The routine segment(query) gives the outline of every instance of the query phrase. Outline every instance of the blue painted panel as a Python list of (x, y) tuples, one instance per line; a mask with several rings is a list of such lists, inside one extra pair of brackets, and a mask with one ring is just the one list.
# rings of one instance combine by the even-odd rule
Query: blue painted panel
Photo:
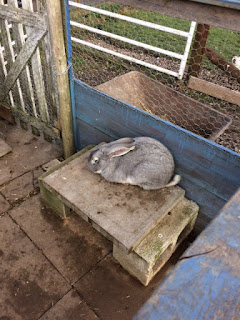
[(135, 316), (134, 320), (182, 319), (213, 320), (240, 319), (240, 274), (239, 270), (240, 256), (240, 190), (227, 204), (217, 218), (202, 233), (188, 250), (184, 254), (181, 261), (170, 275), (165, 280)]
[[(90, 144), (91, 144), (95, 145), (99, 143), (99, 141), (104, 142), (110, 142), (112, 139), (107, 135), (98, 130), (92, 126), (88, 125), (87, 123), (80, 120), (81, 119), (76, 119), (76, 127), (81, 129), (76, 131), (78, 132), (75, 133), (76, 137), (75, 136), (78, 145), (81, 145), (82, 149)], [(89, 137), (91, 137), (91, 143), (89, 143)]]
[[(151, 136), (163, 142), (172, 152), (175, 158), (177, 170), (185, 179), (189, 181), (194, 185), (206, 190), (210, 193), (226, 202), (236, 191), (240, 184), (240, 156), (236, 153), (226, 149), (210, 141), (200, 137), (185, 130), (147, 113), (97, 91), (79, 81), (75, 80), (75, 96), (76, 114), (77, 118), (99, 131), (113, 139), (125, 136), (131, 136), (131, 137), (143, 135)], [(90, 131), (85, 140), (89, 144), (93, 143)], [(101, 134), (97, 140), (95, 135), (95, 143), (101, 142)], [(77, 127), (81, 136), (81, 125)], [(77, 145), (79, 149), (83, 147), (82, 145)], [(214, 213), (217, 211), (212, 208)]]

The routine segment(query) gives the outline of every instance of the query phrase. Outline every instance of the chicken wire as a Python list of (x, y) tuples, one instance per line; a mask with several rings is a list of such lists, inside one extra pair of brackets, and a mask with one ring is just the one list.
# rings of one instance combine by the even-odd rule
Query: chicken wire
[[(240, 84), (240, 76), (232, 63), (232, 58), (236, 67), (240, 53), (240, 33), (228, 30), (202, 25), (201, 33), (196, 29), (192, 42), (187, 62), (182, 79), (173, 76), (136, 63), (136, 59), (177, 73), (181, 62), (178, 58), (128, 43), (94, 32), (77, 27), (71, 23), (71, 33), (72, 39), (80, 39), (82, 43), (86, 42), (92, 44), (94, 48), (72, 41), (73, 56), (72, 60), (74, 76), (92, 87), (105, 88), (105, 83), (111, 80), (118, 81), (116, 77), (125, 75), (132, 71), (136, 71), (147, 77), (152, 81), (138, 81), (136, 96), (146, 95), (148, 102), (146, 107), (144, 103), (130, 103), (148, 112), (152, 113), (166, 120), (189, 130), (188, 119), (192, 124), (190, 130), (209, 139), (209, 130), (221, 133), (216, 142), (236, 152), (240, 152), (240, 114), (239, 97), (233, 98), (235, 93), (239, 94)], [(76, 7), (70, 5), (70, 20), (83, 25), (110, 33), (168, 51), (183, 54), (186, 46), (186, 38), (119, 19)], [(95, 2), (87, 0), (77, 2), (118, 14), (182, 31), (189, 32), (191, 21), (175, 18), (145, 10), (136, 8), (123, 4), (99, 1)], [(230, 90), (223, 94), (220, 87), (210, 88), (212, 92), (203, 93), (194, 88), (190, 88), (189, 81), (191, 76), (203, 81), (206, 86), (210, 83)], [(231, 125), (224, 132), (222, 121), (225, 115), (232, 119)], [(133, 83), (127, 81), (121, 84), (124, 91), (132, 92)], [(116, 56), (97, 50), (98, 46), (111, 51), (117, 52), (121, 56)], [(174, 90), (167, 90), (165, 94), (159, 91), (158, 83)], [(179, 106), (173, 110), (167, 109), (168, 102)], [(218, 113), (204, 111), (205, 106), (212, 108)], [(133, 57), (133, 61), (124, 60), (121, 55)], [(193, 111), (194, 100), (199, 102), (198, 109)], [(214, 97), (216, 91), (220, 91), (220, 97)], [(183, 99), (181, 94), (191, 99)], [(205, 119), (200, 115), (205, 113)], [(177, 98), (175, 92), (180, 94)], [(114, 96), (121, 99), (121, 92), (120, 96)], [(187, 112), (186, 107), (191, 111)], [(165, 104), (165, 109), (161, 107)]]
[[(17, 122), (20, 122), (25, 129), (30, 129), (37, 135), (48, 133), (52, 136), (51, 128), (58, 128), (58, 107), (55, 80), (55, 75), (52, 66), (52, 62), (50, 44), (48, 32), (46, 32), (44, 36), (40, 39), (39, 43), (15, 82), (8, 94), (0, 103), (11, 108)], [(0, 16), (0, 83), (4, 83), (14, 63), (20, 54), (22, 55), (22, 60), (24, 60), (24, 56), (22, 52), (24, 45), (28, 39), (34, 32), (37, 38), (41, 31), (23, 24), (12, 22)], [(31, 11), (36, 14), (37, 13), (43, 14), (45, 11), (45, 1), (41, 0), (24, 0), (20, 1), (14, 0), (0, 0), (0, 4), (10, 8)], [(41, 132), (44, 127), (44, 133)]]

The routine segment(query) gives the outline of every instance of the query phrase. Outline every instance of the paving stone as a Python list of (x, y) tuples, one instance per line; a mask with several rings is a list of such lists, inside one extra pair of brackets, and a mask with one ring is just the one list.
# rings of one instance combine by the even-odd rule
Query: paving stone
[(176, 251), (174, 255), (160, 271), (147, 287), (144, 286), (125, 271), (115, 259), (110, 254), (99, 263), (88, 273), (75, 284), (75, 286), (80, 295), (83, 299), (100, 318), (106, 320), (129, 320), (133, 317), (143, 304), (151, 295), (152, 293), (160, 284), (176, 263), (188, 244), (184, 242), (184, 245)]
[(48, 171), (48, 170), (52, 169), (59, 164), (60, 164), (60, 161), (58, 159), (54, 159), (49, 162), (43, 165), (42, 167), (44, 171)]
[(67, 294), (59, 301), (48, 311), (38, 320), (95, 320), (99, 319), (94, 313), (86, 304), (85, 302), (81, 300), (78, 294), (73, 290), (72, 290)]
[(6, 199), (0, 194), (0, 214), (1, 214), (7, 211), (10, 207), (10, 205)]
[(0, 158), (12, 151), (12, 148), (5, 142), (1, 139), (0, 140)]
[(13, 218), (22, 228), (33, 241), (43, 252), (46, 256), (68, 281), (73, 283), (79, 279), (112, 250), (112, 244), (101, 235), (97, 231), (78, 216), (74, 214), (68, 219), (64, 220), (52, 213), (43, 206), (40, 200), (40, 194), (27, 200), (18, 207), (13, 209), (9, 213)]
[(1, 319), (28, 320), (33, 320), (37, 319), (63, 296), (69, 291), (70, 286), (39, 250), (35, 246), (27, 236), (20, 230), (19, 226), (14, 223), (8, 215), (1, 218), (0, 229), (0, 253), (1, 257), (0, 270), (0, 311)]
[(31, 170), (44, 164), (53, 159), (62, 155), (62, 149), (55, 144), (49, 143), (42, 138), (34, 136), (33, 134), (20, 128), (15, 125), (7, 126), (4, 132), (6, 139), (6, 143), (12, 147), (12, 152), (6, 155), (2, 158), (0, 158), (0, 185), (17, 177)]
[(14, 179), (9, 183), (2, 188), (2, 192), (8, 201), (13, 202), (20, 199), (25, 197), (26, 196), (34, 190), (33, 181), (33, 177), (32, 172), (27, 172), (29, 173), (24, 174), (21, 176)]

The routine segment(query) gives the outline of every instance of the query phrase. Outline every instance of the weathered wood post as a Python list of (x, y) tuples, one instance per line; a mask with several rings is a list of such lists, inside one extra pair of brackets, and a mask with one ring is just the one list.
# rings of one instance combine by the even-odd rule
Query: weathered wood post
[(200, 71), (200, 67), (206, 44), (209, 32), (210, 26), (206, 24), (202, 24), (198, 23), (194, 41), (189, 64), (188, 73), (188, 77), (192, 76), (197, 77)]
[(69, 82), (68, 71), (68, 67), (67, 63), (65, 46), (64, 41), (64, 35), (62, 19), (61, 1), (51, 0), (47, 0), (46, 3), (49, 25), (49, 29), (55, 70), (57, 78), (57, 82), (59, 101), (60, 120), (63, 144), (64, 154), (65, 158), (67, 158), (73, 154), (75, 150), (74, 146), (73, 129), (73, 123), (71, 105)]

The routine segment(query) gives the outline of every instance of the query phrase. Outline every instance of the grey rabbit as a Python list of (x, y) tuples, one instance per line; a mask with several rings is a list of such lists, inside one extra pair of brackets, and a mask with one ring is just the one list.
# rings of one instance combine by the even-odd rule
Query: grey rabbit
[(149, 137), (142, 137), (130, 138), (126, 137), (94, 148), (90, 154), (88, 160), (88, 167), (92, 172), (97, 173), (104, 177), (107, 181), (111, 182), (135, 185), (139, 186), (146, 190), (161, 189), (159, 188), (174, 186), (180, 181), (180, 175), (175, 175), (171, 181), (174, 171), (174, 162), (173, 157), (169, 150), (161, 143), (157, 140)]

